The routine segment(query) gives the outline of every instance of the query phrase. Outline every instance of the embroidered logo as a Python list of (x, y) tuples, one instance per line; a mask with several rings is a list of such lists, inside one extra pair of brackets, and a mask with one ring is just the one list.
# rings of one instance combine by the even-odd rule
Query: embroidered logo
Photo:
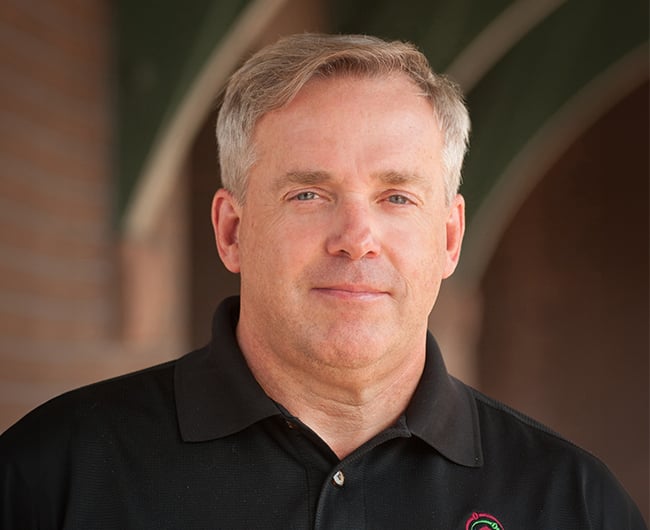
[(489, 514), (483, 513), (479, 513), (475, 512), (466, 522), (465, 530), (505, 530), (502, 524), (493, 516)]

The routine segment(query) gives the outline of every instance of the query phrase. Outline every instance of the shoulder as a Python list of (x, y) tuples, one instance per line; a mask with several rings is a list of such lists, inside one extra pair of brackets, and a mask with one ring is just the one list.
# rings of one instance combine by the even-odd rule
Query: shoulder
[(468, 387), (477, 404), (484, 457), (488, 463), (499, 463), (506, 464), (514, 462), (521, 464), (533, 460), (538, 468), (546, 464), (553, 466), (572, 466), (589, 472), (602, 473), (608, 470), (599, 459), (584, 449), (571, 442), (542, 423), (498, 401), (491, 398), (472, 388)]
[(138, 371), (84, 386), (64, 393), (44, 403), (33, 410), (6, 431), (1, 438), (12, 437), (16, 431), (48, 429), (53, 426), (80, 423), (122, 412), (132, 412), (150, 403), (169, 395), (173, 386), (173, 371), (176, 360)]
[(480, 426), (484, 464), (493, 475), (498, 475), (502, 485), (524, 491), (529, 495), (539, 495), (539, 505), (549, 512), (562, 513), (570, 507), (576, 513), (580, 513), (597, 528), (645, 528), (638, 510), (625, 490), (605, 464), (593, 454), (571, 442), (541, 423), (467, 386), (476, 401)]
[(176, 360), (72, 390), (54, 398), (34, 409), (0, 436), (0, 466), (31, 466), (37, 459), (43, 462), (50, 462), (54, 456), (59, 459), (68, 452), (106, 436), (110, 432), (128, 432), (135, 428), (142, 429), (151, 421), (159, 422), (162, 416), (174, 413), (173, 398), (173, 373)]
[(177, 432), (173, 388), (175, 360), (150, 368), (93, 384), (65, 393), (41, 405), (29, 413), (0, 436), (0, 527), (14, 528), (61, 527), (65, 514), (65, 508), (75, 484), (82, 484), (86, 490), (101, 490), (121, 454), (137, 444), (142, 452), (150, 441), (162, 433)]

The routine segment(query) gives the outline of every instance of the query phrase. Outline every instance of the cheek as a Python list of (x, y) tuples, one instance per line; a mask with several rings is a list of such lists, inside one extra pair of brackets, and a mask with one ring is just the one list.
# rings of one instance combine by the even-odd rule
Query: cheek
[(437, 293), (445, 264), (445, 253), (446, 243), (441, 230), (431, 225), (414, 228), (410, 230), (392, 234), (390, 239), (394, 242), (391, 246), (392, 261), (411, 288), (416, 297), (428, 297)]
[(317, 237), (315, 229), (305, 223), (295, 226), (291, 226), (285, 222), (269, 219), (265, 222), (251, 223), (243, 226), (240, 235), (240, 241), (242, 268), (242, 280), (247, 272), (252, 276), (254, 274), (259, 277), (266, 277), (270, 276), (280, 283), (281, 279), (297, 275), (299, 270), (314, 256)]

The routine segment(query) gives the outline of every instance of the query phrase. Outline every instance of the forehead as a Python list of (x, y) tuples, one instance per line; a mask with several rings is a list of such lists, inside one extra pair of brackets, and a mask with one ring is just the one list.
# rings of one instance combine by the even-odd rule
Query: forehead
[(426, 122), (439, 128), (438, 123), (431, 100), (406, 74), (394, 73), (387, 75), (364, 76), (351, 74), (328, 77), (314, 77), (307, 82), (288, 103), (263, 115), (257, 122), (253, 131), (254, 142), (259, 138), (260, 132), (274, 126), (287, 128), (285, 133), (296, 127), (301, 130), (310, 129), (310, 125), (318, 126), (324, 134), (328, 127), (336, 127), (343, 135), (349, 127), (361, 135), (364, 125), (383, 122), (387, 125), (392, 121), (404, 123), (407, 119), (413, 124), (421, 126)]
[(405, 74), (385, 77), (355, 77), (315, 78), (305, 85), (290, 103), (265, 115), (258, 123), (253, 138), (257, 171), (253, 179), (275, 179), (289, 175), (330, 175), (342, 180), (350, 177), (380, 175), (419, 175), (423, 181), (439, 180), (432, 177), (440, 174), (442, 138), (430, 101)]

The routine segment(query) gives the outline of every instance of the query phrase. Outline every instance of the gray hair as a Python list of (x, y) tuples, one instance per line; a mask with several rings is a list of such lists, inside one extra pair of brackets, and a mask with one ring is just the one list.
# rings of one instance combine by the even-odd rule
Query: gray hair
[(446, 77), (433, 72), (425, 56), (412, 44), (398, 41), (388, 42), (375, 37), (360, 35), (331, 35), (306, 33), (288, 36), (262, 49), (245, 62), (231, 77), (226, 87), (217, 122), (217, 135), (222, 184), (242, 204), (245, 198), (248, 173), (256, 160), (252, 138), (255, 126), (262, 116), (289, 103), (312, 77), (329, 77), (351, 75), (370, 77), (388, 75), (401, 72), (407, 75), (430, 101), (443, 134), (443, 159), (447, 200), (451, 200), (457, 192), (461, 181), (461, 170), (468, 143), (470, 120), (459, 87)]

